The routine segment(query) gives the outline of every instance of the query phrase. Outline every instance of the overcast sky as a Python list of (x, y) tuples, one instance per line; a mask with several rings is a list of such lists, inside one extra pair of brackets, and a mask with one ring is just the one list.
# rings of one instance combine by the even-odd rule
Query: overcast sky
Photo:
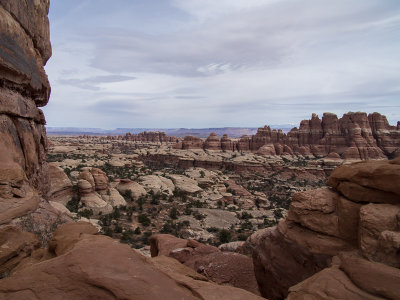
[(267, 124), (297, 124), (300, 120), (310, 118), (312, 113), (334, 112), (340, 116), (349, 111), (381, 112), (394, 125), (400, 118), (400, 0), (394, 0), (151, 0), (52, 0), (50, 10), (51, 36), (53, 55), (46, 67), (52, 87), (52, 94), (48, 106), (44, 108), (48, 126), (113, 128), (120, 127), (221, 127), (230, 126), (255, 127)]

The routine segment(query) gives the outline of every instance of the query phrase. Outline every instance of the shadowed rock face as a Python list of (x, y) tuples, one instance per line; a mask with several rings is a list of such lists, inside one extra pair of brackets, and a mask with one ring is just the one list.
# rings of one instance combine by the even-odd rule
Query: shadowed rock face
[(152, 257), (156, 257), (164, 255), (171, 257), (188, 267), (203, 275), (210, 280), (219, 284), (237, 287), (248, 291), (256, 295), (260, 295), (254, 273), (252, 261), (249, 257), (238, 253), (227, 252), (223, 252), (214, 246), (202, 244), (194, 240), (185, 240), (166, 234), (157, 234), (150, 237), (151, 249), (151, 253)]
[(335, 299), (380, 299), (384, 297), (392, 299), (399, 299), (398, 286), (400, 275), (400, 259), (399, 255), (400, 243), (400, 229), (399, 225), (400, 213), (400, 159), (389, 161), (372, 161), (355, 163), (341, 166), (334, 170), (328, 182), (331, 187), (294, 194), (287, 218), (279, 223), (278, 227), (265, 229), (254, 233), (245, 243), (253, 249), (253, 258), (255, 273), (262, 295), (270, 299), (281, 299), (288, 296), (288, 299), (313, 299), (319, 295), (330, 295)]
[(32, 1), (17, 0), (13, 1), (1, 0), (0, 5), (0, 224), (6, 223), (35, 209), (39, 203), (37, 192), (46, 195), (47, 184), (45, 157), (47, 144), (44, 115), (38, 107), (46, 105), (50, 95), (50, 86), (43, 67), (51, 55), (51, 47), (49, 39), (49, 25), (47, 15), (49, 7), (49, 0)]
[(163, 256), (152, 259), (146, 258), (128, 246), (105, 236), (96, 235), (97, 230), (92, 225), (82, 222), (64, 225), (56, 231), (47, 249), (37, 249), (30, 258), (25, 260), (11, 277), (0, 280), (0, 299), (142, 299), (227, 299), (263, 299), (245, 290), (227, 286), (221, 286), (208, 281), (205, 277), (197, 273), (173, 259)]
[(390, 126), (385, 116), (375, 113), (369, 114), (358, 112), (350, 112), (339, 118), (333, 113), (324, 113), (322, 119), (313, 113), (311, 119), (301, 121), (299, 128), (294, 128), (286, 134), (281, 130), (272, 129), (268, 126), (258, 129), (257, 133), (250, 137), (245, 135), (237, 141), (233, 142), (225, 135), (220, 140), (215, 134), (211, 134), (204, 142), (198, 139), (194, 140), (193, 137), (186, 137), (183, 143), (178, 143), (175, 148), (186, 149), (223, 150), (228, 151), (251, 151), (263, 155), (312, 155), (320, 157), (330, 155), (335, 155), (344, 159), (364, 160), (368, 159), (393, 158), (400, 155), (400, 135), (399, 126)]

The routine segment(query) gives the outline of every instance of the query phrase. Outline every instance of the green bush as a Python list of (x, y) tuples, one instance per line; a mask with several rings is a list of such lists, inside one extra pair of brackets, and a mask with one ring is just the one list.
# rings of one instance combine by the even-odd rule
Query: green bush
[(175, 219), (174, 220), (178, 218), (179, 214), (179, 213), (176, 207), (173, 207), (170, 211), (169, 215), (171, 219)]
[(80, 200), (79, 197), (75, 196), (73, 196), (73, 198), (67, 203), (66, 208), (72, 212), (78, 213), (76, 212), (78, 212)]
[(227, 229), (223, 229), (219, 232), (218, 237), (221, 244), (228, 243), (231, 241), (232, 237), (230, 231), (226, 230)]
[(90, 218), (93, 214), (93, 210), (91, 209), (86, 209), (79, 211), (77, 214), (77, 215), (85, 218), (90, 219)]
[(239, 217), (240, 219), (247, 220), (253, 218), (253, 217), (250, 213), (246, 212), (242, 212), (242, 213)]
[(146, 227), (150, 225), (151, 224), (151, 220), (147, 217), (148, 216), (144, 214), (140, 214), (138, 217), (139, 224), (140, 222), (142, 225)]
[(214, 227), (210, 227), (206, 229), (208, 232), (217, 232), (220, 230), (218, 228)]
[(206, 215), (202, 214), (197, 211), (194, 211), (193, 214), (194, 218), (200, 221), (206, 218)]
[(133, 200), (133, 198), (132, 191), (128, 189), (126, 190), (122, 193), (122, 195), (127, 202), (132, 202)]

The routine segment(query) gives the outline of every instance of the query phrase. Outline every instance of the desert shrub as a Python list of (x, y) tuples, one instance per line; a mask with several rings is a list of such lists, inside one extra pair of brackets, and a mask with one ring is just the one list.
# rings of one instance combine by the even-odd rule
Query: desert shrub
[(232, 237), (230, 231), (226, 230), (227, 229), (222, 229), (219, 233), (218, 235), (219, 241), (221, 244), (225, 243), (229, 243), (231, 241)]
[(179, 213), (176, 207), (173, 207), (170, 211), (169, 215), (171, 219), (177, 219), (179, 215)]
[(136, 227), (134, 231), (134, 234), (138, 235), (142, 234), (141, 233), (140, 227)]
[(264, 223), (265, 227), (272, 227), (276, 225), (277, 223), (277, 221), (275, 220), (269, 220), (268, 218), (264, 218)]
[(149, 245), (150, 244), (149, 239), (153, 233), (151, 231), (147, 231), (143, 234), (142, 241), (145, 245)]
[(246, 221), (242, 223), (240, 227), (242, 231), (243, 230), (253, 230), (253, 226), (251, 222), (247, 220)]
[(155, 194), (154, 195), (153, 193), (152, 198), (150, 203), (154, 205), (158, 205), (159, 203), (159, 199), (161, 198), (161, 194), (159, 193)]
[(113, 212), (110, 214), (112, 219), (119, 220), (121, 216), (120, 211), (121, 210), (117, 207), (114, 207)]
[(210, 227), (206, 229), (207, 231), (211, 233), (213, 232), (217, 232), (220, 230), (218, 228), (214, 227)]
[(171, 234), (178, 237), (180, 236), (180, 230), (183, 228), (189, 227), (190, 226), (190, 222), (186, 220), (181, 222), (176, 223), (170, 220), (169, 219), (163, 226), (160, 232), (163, 233), (167, 234)]
[(237, 193), (235, 192), (237, 191), (230, 188), (229, 187), (226, 191), (228, 192), (226, 193), (231, 193), (232, 195), (236, 195)]
[(186, 215), (191, 215), (193, 211), (188, 204), (185, 208), (184, 213)]
[(144, 214), (140, 214), (138, 217), (139, 224), (140, 222), (142, 225), (146, 227), (150, 225), (151, 224), (151, 220), (147, 217), (148, 216)]
[(101, 216), (99, 219), (101, 223), (102, 226), (105, 227), (109, 226), (111, 225), (111, 221), (112, 221), (111, 215), (103, 215), (105, 216)]
[(113, 236), (113, 230), (109, 227), (105, 227), (104, 229), (103, 227), (104, 235), (111, 237)]
[(77, 215), (85, 218), (90, 219), (90, 218), (93, 214), (93, 210), (91, 209), (86, 209), (79, 211), (77, 214)]
[(73, 196), (71, 200), (67, 203), (66, 208), (72, 212), (78, 212), (80, 200), (78, 196)]
[(117, 233), (122, 233), (123, 227), (122, 229), (121, 225), (117, 224), (114, 226), (114, 232)]
[(126, 230), (122, 232), (122, 237), (121, 235), (120, 241), (123, 243), (129, 243), (131, 240), (132, 231), (130, 230)]
[(140, 197), (139, 197), (137, 201), (138, 205), (139, 212), (140, 211), (144, 210), (143, 209), (143, 204), (145, 203), (146, 199), (146, 198), (142, 196)]
[(133, 200), (133, 198), (132, 191), (128, 189), (126, 190), (122, 193), (123, 198), (128, 202), (132, 202)]
[(283, 217), (282, 210), (283, 209), (277, 208), (279, 209), (275, 209), (274, 212), (274, 216), (276, 220), (278, 220), (282, 218)]
[(253, 218), (253, 217), (250, 213), (246, 212), (242, 212), (242, 213), (239, 217), (240, 219), (247, 220)]
[(241, 233), (242, 234), (238, 234), (237, 237), (239, 241), (246, 241), (249, 235), (248, 235)]
[(206, 218), (206, 215), (202, 214), (197, 211), (194, 211), (192, 215), (194, 216), (194, 218), (200, 221)]

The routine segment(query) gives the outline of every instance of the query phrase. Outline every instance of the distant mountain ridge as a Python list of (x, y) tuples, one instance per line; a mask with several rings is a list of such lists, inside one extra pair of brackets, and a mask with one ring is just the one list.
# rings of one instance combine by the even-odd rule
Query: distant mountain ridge
[[(232, 127), (210, 128), (119, 128), (107, 130), (108, 129), (94, 128), (64, 127), (47, 127), (47, 134), (52, 135), (123, 135), (127, 133), (137, 134), (143, 132), (154, 132), (158, 131), (163, 132), (169, 136), (184, 137), (189, 135), (201, 138), (206, 138), (213, 132), (220, 136), (226, 134), (233, 138), (240, 137), (244, 135), (252, 135), (256, 134), (258, 128), (254, 127)], [(283, 124), (281, 125), (272, 125), (271, 128), (276, 129), (282, 129), (283, 132), (288, 132), (294, 126), (291, 124)]]

